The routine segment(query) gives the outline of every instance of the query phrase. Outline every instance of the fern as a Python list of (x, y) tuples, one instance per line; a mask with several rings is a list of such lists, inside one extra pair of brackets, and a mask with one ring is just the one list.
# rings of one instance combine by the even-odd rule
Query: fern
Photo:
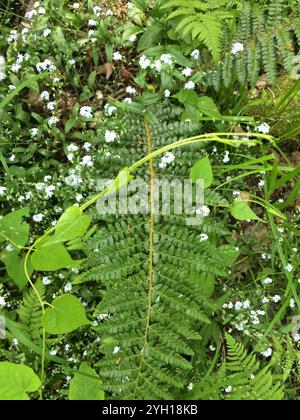
[(182, 37), (191, 36), (192, 40), (199, 40), (208, 48), (216, 62), (220, 60), (221, 46), (222, 21), (227, 18), (232, 17), (232, 14), (222, 9), (225, 6), (229, 3), (228, 0), (200, 1), (178, 0), (171, 0), (162, 6), (163, 9), (174, 8), (177, 9), (169, 14), (168, 20), (181, 17), (180, 21), (175, 28), (177, 32), (181, 33)]
[[(32, 341), (36, 343), (40, 343), (42, 334), (42, 328), (41, 321), (42, 313), (41, 306), (36, 294), (32, 289), (24, 296), (22, 305), (18, 308), (17, 312), (19, 316), (19, 323), (21, 324), (21, 328), (22, 332), (26, 334), (28, 338)], [(45, 297), (45, 287), (42, 281), (38, 280), (35, 284), (35, 287), (42, 299), (46, 298)]]
[(203, 399), (218, 400), (222, 399), (229, 400), (282, 400), (284, 396), (283, 390), (280, 382), (276, 382), (269, 366), (267, 366), (261, 369), (259, 362), (253, 354), (248, 354), (242, 344), (235, 341), (233, 337), (226, 333), (227, 349), (227, 360), (220, 367), (217, 372), (203, 377), (199, 382), (194, 384), (193, 392), (187, 395), (188, 399), (205, 400)]
[(226, 370), (228, 374), (226, 378), (227, 382), (232, 386), (232, 392), (228, 394), (226, 399), (235, 400), (282, 400), (284, 396), (280, 382), (275, 383), (271, 372), (268, 366), (267, 366), (260, 370), (260, 364), (256, 359), (255, 355), (248, 355), (244, 347), (241, 343), (237, 343), (228, 333), (226, 336), (228, 352), (226, 366)]
[[(173, 399), (180, 390), (185, 390), (193, 371), (193, 360), (201, 338), (201, 327), (209, 324), (218, 307), (210, 298), (213, 291), (204, 293), (204, 284), (214, 284), (215, 278), (225, 276), (238, 255), (234, 247), (224, 244), (225, 238), (229, 233), (221, 223), (215, 223), (209, 218), (200, 226), (186, 226), (186, 217), (180, 215), (161, 215), (152, 213), (142, 216), (101, 216), (97, 233), (87, 242), (85, 270), (72, 283), (96, 282), (102, 299), (94, 312), (101, 324), (95, 328), (102, 338), (101, 350), (105, 356), (97, 362), (108, 391), (112, 397), (124, 399)], [(118, 142), (110, 146), (110, 156), (105, 160), (101, 152), (101, 160), (104, 173), (114, 173), (119, 169), (160, 146), (200, 132), (199, 123), (187, 123), (177, 121), (183, 111), (179, 108), (169, 108), (165, 103), (152, 109), (159, 122), (150, 124), (151, 139), (142, 119), (127, 114), (120, 120), (111, 120), (110, 124), (121, 124), (123, 134)], [(175, 160), (169, 168), (161, 169), (158, 162), (150, 162), (148, 170), (137, 171), (136, 177), (142, 177), (148, 181), (154, 177), (188, 178), (189, 172), (186, 162), (193, 162), (204, 153), (203, 146), (177, 151)], [(220, 204), (224, 206), (229, 205), (218, 193), (207, 193), (208, 200), (216, 205)], [(209, 240), (200, 243), (199, 236), (206, 231)], [(99, 133), (99, 143), (103, 142), (102, 129)], [(216, 238), (223, 239), (223, 246)]]
[[(208, 72), (208, 82), (218, 90), (224, 86), (229, 88), (237, 81), (244, 86), (248, 84), (255, 86), (261, 71), (265, 72), (270, 82), (274, 84), (277, 77), (279, 64), (292, 75), (296, 66), (299, 53), (300, 33), (299, 29), (300, 7), (299, 3), (295, 5), (292, 1), (286, 2), (282, 0), (270, 0), (263, 7), (260, 2), (254, 1), (237, 2), (233, 1), (201, 1), (195, 2), (171, 0), (161, 7), (176, 9), (169, 14), (167, 19), (174, 23), (174, 28), (185, 41), (193, 45), (206, 46), (211, 53), (215, 63), (215, 70)], [(232, 46), (236, 41), (244, 44), (244, 51), (233, 56), (232, 51)], [(236, 13), (236, 6), (240, 13)], [(202, 64), (206, 69), (206, 62)]]

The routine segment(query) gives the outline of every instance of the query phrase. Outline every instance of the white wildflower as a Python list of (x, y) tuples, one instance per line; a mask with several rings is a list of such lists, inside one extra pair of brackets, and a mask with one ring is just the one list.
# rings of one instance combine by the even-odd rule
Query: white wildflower
[(105, 135), (104, 135), (106, 143), (110, 143), (115, 141), (117, 138), (117, 133), (114, 131), (112, 131), (106, 130)]
[(192, 81), (190, 81), (186, 83), (184, 87), (186, 89), (191, 90), (195, 88), (195, 83)]
[(44, 216), (42, 213), (37, 213), (39, 214), (35, 214), (33, 217), (33, 220), (36, 222), (41, 222), (43, 220)]
[(200, 242), (207, 241), (208, 239), (208, 235), (203, 233), (201, 234), (200, 234), (199, 238)]
[(6, 302), (4, 298), (1, 296), (0, 297), (0, 308), (4, 308), (6, 306)]
[(109, 104), (106, 104), (104, 107), (104, 108), (106, 111), (108, 116), (112, 116), (117, 110), (117, 108), (116, 107)]
[(113, 55), (113, 60), (116, 61), (121, 61), (123, 58), (123, 56), (120, 52), (116, 51), (118, 52), (114, 52)]
[(268, 349), (260, 353), (260, 354), (266, 358), (268, 358), (272, 356), (273, 352), (272, 348), (269, 347)]
[(150, 67), (151, 63), (150, 59), (148, 58), (144, 55), (143, 55), (140, 57), (139, 64), (142, 69), (148, 69), (146, 68)]
[(222, 161), (224, 162), (222, 163), (228, 163), (230, 160), (230, 152), (228, 151), (226, 151), (224, 157)]
[(240, 52), (243, 52), (244, 50), (244, 45), (242, 43), (238, 42), (237, 42), (232, 45), (232, 49), (231, 51), (233, 55), (235, 55)]
[(5, 194), (6, 188), (7, 187), (0, 186), (0, 196), (3, 196)]
[(135, 42), (137, 38), (137, 35), (135, 34), (133, 34), (127, 39), (131, 42)]
[(54, 110), (56, 106), (56, 102), (52, 101), (50, 102), (48, 102), (47, 106), (47, 110), (48, 108), (51, 112), (52, 111)]
[(133, 98), (128, 97), (124, 99), (123, 102), (127, 104), (131, 104), (133, 102), (132, 99)]
[(266, 123), (262, 123), (262, 124), (256, 127), (256, 130), (261, 133), (264, 134), (268, 134), (270, 131), (270, 126)]
[(210, 212), (210, 210), (208, 206), (204, 205), (200, 207), (196, 210), (196, 214), (201, 216), (205, 217), (209, 216)]
[(80, 165), (84, 166), (91, 167), (93, 166), (93, 162), (91, 156), (87, 155), (83, 157), (80, 163)]
[(171, 152), (166, 152), (164, 156), (161, 159), (160, 164), (159, 162), (159, 167), (162, 169), (166, 168), (166, 166), (172, 163), (175, 159), (175, 155)]
[(91, 143), (87, 142), (85, 142), (83, 146), (83, 149), (88, 152), (89, 152), (92, 146)]
[(290, 273), (294, 270), (293, 265), (289, 263), (289, 265), (288, 263), (285, 267), (286, 271), (290, 272)]
[(193, 70), (190, 68), (186, 67), (186, 68), (182, 70), (182, 74), (186, 77), (188, 77), (192, 75)]
[(121, 350), (119, 346), (115, 346), (113, 350), (113, 355), (118, 354), (120, 351)]
[(42, 93), (41, 91), (40, 98), (41, 100), (45, 101), (49, 101), (50, 97), (50, 95), (48, 91), (43, 91)]
[(47, 28), (45, 29), (44, 29), (43, 33), (43, 37), (46, 37), (44, 38), (48, 37), (49, 34), (50, 36), (51, 31), (52, 33), (51, 29)]
[(187, 386), (188, 391), (192, 391), (194, 386), (193, 387), (193, 383), (189, 383), (188, 388)]
[(71, 283), (69, 282), (67, 283), (66, 284), (64, 288), (64, 292), (66, 292), (64, 293), (71, 292), (73, 287)]
[(126, 93), (131, 94), (129, 95), (134, 95), (138, 92), (137, 91), (134, 87), (130, 86), (129, 85), (126, 89)]
[(195, 49), (191, 54), (191, 56), (192, 58), (197, 60), (198, 58), (199, 60), (200, 55), (200, 51), (197, 49)]
[(160, 62), (161, 61), (166, 64), (170, 66), (174, 65), (173, 64), (173, 60), (171, 54), (162, 54), (160, 58)]
[(18, 34), (17, 30), (13, 29), (13, 31), (12, 29), (7, 39), (7, 42), (10, 43), (11, 43), (18, 40)]
[(171, 94), (170, 90), (166, 89), (164, 92), (164, 96), (167, 98), (169, 98)]
[(42, 278), (42, 281), (45, 286), (46, 284), (46, 286), (51, 284), (52, 283), (50, 279), (46, 276)]
[(93, 13), (98, 17), (100, 16), (102, 9), (100, 6), (94, 6), (93, 9)]
[(79, 112), (81, 116), (85, 117), (83, 118), (92, 119), (93, 117), (92, 108), (89, 106), (85, 106), (81, 107)]
[(56, 125), (57, 122), (59, 122), (59, 119), (55, 116), (51, 116), (53, 117), (50, 117), (48, 121), (48, 124), (51, 128), (51, 126)]
[(273, 280), (269, 277), (268, 277), (261, 282), (265, 285), (269, 285), (273, 283)]

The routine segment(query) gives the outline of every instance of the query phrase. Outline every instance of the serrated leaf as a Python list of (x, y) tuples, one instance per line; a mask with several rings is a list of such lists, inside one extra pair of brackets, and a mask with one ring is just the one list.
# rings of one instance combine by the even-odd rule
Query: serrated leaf
[(27, 366), (21, 364), (17, 364), (6, 362), (0, 362), (0, 400), (29, 400), (28, 393), (37, 391), (41, 384), (40, 380), (37, 376), (32, 369)]
[(205, 115), (213, 118), (216, 117), (220, 117), (221, 115), (217, 106), (213, 100), (213, 99), (207, 96), (201, 96), (203, 97), (199, 97), (197, 103), (197, 108)]
[(53, 307), (46, 309), (44, 316), (42, 318), (42, 324), (46, 331), (47, 332), (54, 335), (61, 334), (65, 334), (75, 330), (80, 327), (86, 325), (90, 324), (90, 322), (86, 317), (85, 310), (79, 299), (74, 296), (69, 294), (66, 294), (59, 297), (52, 302)]
[(104, 400), (104, 396), (103, 385), (101, 380), (95, 371), (85, 362), (83, 362), (80, 367), (78, 373), (76, 373), (70, 384), (69, 395), (69, 400)]

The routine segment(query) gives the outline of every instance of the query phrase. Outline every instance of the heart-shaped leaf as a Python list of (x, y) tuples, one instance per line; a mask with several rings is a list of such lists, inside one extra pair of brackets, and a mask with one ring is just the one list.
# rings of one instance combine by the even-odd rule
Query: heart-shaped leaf
[(84, 361), (80, 366), (78, 374), (77, 372), (71, 382), (69, 392), (69, 400), (104, 400), (104, 396), (103, 385), (101, 380), (95, 371)]
[(0, 400), (29, 400), (28, 392), (34, 392), (38, 390), (41, 384), (40, 380), (37, 376), (32, 369), (27, 366), (21, 364), (17, 364), (6, 362), (0, 362)]
[(231, 213), (234, 218), (238, 220), (261, 220), (254, 212), (250, 207), (245, 201), (235, 201), (232, 205), (231, 209)]
[[(74, 239), (84, 234), (87, 230), (90, 224), (90, 217), (82, 214), (82, 212), (78, 206), (72, 206), (67, 209), (62, 215), (58, 221), (56, 226), (55, 233), (53, 239), (60, 242), (67, 241)], [(49, 243), (53, 241), (51, 241), (51, 239)]]
[(190, 179), (194, 182), (195, 182), (202, 179), (204, 182), (204, 188), (208, 188), (211, 185), (213, 181), (213, 173), (211, 165), (208, 156), (205, 156), (205, 157), (199, 160), (192, 168), (190, 172)]
[(25, 222), (23, 222), (23, 218), (29, 216), (29, 208), (23, 208), (13, 212), (3, 217), (0, 221), (0, 243), (7, 240), (11, 240), (14, 243), (18, 244), (19, 246), (23, 246), (27, 243), (29, 235), (29, 225)]
[(79, 300), (74, 295), (66, 294), (59, 297), (52, 302), (52, 307), (47, 309), (42, 319), (42, 324), (46, 331), (51, 334), (65, 334), (75, 330), (81, 326), (90, 324), (90, 321), (86, 317), (85, 310), (83, 306)]
[(57, 244), (44, 245), (36, 249), (36, 251), (32, 254), (31, 258), (31, 262), (34, 269), (38, 271), (55, 271), (64, 268), (68, 268), (78, 266), (79, 262), (72, 259), (69, 253), (65, 247), (59, 243), (55, 243)]

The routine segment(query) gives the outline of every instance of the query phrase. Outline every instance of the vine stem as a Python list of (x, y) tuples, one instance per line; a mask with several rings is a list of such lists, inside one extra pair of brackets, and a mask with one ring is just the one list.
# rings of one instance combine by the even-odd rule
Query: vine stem
[[(165, 146), (157, 150), (152, 151), (149, 125), (145, 118), (145, 125), (148, 148), (148, 155), (138, 161), (124, 170), (129, 174), (148, 162), (150, 166), (150, 171), (152, 174), (152, 187), (154, 178), (153, 158), (154, 159), (168, 151), (178, 148), (199, 143), (211, 142), (211, 141), (223, 144), (237, 148), (242, 145), (255, 146), (259, 144), (259, 140), (266, 140), (274, 144), (274, 138), (268, 135), (257, 133), (213, 133), (205, 134), (184, 139)], [(32, 246), (29, 247), (24, 260), (24, 269), (27, 280), (37, 297), (42, 311), (43, 316), (45, 313), (45, 305), (50, 305), (43, 301), (28, 272), (28, 264), (31, 253), (35, 251), (37, 244), (55, 231), (55, 227), (53, 227), (45, 232), (44, 235), (37, 239)], [(153, 258), (154, 254), (153, 245), (154, 236), (153, 232), (154, 220), (154, 212), (151, 208), (150, 232), (152, 227), (152, 234), (150, 234), (149, 265), (149, 273), (151, 273), (151, 280), (149, 275), (149, 312), (147, 318), (148, 326), (150, 321), (152, 294), (153, 268)], [(42, 399), (43, 386), (45, 378), (45, 363), (46, 341), (46, 332), (43, 326), (42, 333), (42, 350), (41, 373), (41, 378), (40, 399)], [(101, 192), (96, 195), (80, 207), (81, 213), (98, 201), (102, 197), (106, 195), (109, 191), (110, 186), (114, 184), (118, 178), (117, 178)], [(154, 206), (154, 198), (152, 195), (151, 206)], [(234, 138), (241, 137), (241, 140), (233, 139)], [(249, 139), (243, 139), (246, 135)], [(145, 336), (148, 336), (148, 328)], [(153, 194), (153, 188), (151, 190)]]

